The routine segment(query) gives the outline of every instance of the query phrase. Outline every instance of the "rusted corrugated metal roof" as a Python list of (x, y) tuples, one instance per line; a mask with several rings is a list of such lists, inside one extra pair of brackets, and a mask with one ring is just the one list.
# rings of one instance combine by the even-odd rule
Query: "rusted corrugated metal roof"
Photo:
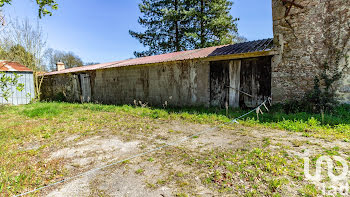
[(250, 53), (251, 52), (266, 51), (271, 50), (273, 47), (273, 40), (272, 38), (270, 39), (266, 39), (248, 42), (241, 43), (230, 45), (220, 47), (208, 56), (218, 56), (234, 54)]
[[(78, 67), (70, 68), (59, 71), (55, 71), (43, 74), (45, 75), (49, 75), (62, 74), (67, 73), (78, 72), (94, 70), (101, 69), (107, 66), (108, 66), (120, 63), (120, 62), (124, 62), (122, 61), (118, 61), (114, 62), (106, 63), (101, 64), (93, 65)], [(125, 60), (123, 61), (128, 61), (126, 60)]]
[(0, 60), (0, 71), (12, 71), (17, 72), (15, 71), (20, 72), (32, 72), (32, 70), (22, 65), (17, 62), (8, 61), (4, 60)]
[(86, 71), (93, 70), (110, 68), (149, 64), (166, 62), (186, 60), (193, 59), (198, 59), (210, 57), (230, 55), (237, 54), (241, 54), (253, 52), (264, 51), (268, 51), (272, 50), (273, 46), (273, 39), (264, 39), (262, 40), (252, 41), (248, 42), (229, 45), (218, 46), (200, 49), (185, 51), (177, 52), (166, 54), (144, 57), (126, 60), (107, 63), (88, 66), (79, 67), (73, 68), (47, 73), (45, 75), (63, 74), (66, 73)]

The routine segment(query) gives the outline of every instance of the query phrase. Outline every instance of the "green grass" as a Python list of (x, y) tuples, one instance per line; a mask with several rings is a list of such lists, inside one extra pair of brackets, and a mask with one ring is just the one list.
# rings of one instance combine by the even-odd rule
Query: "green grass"
[(316, 189), (315, 185), (308, 184), (306, 185), (300, 190), (299, 189), (299, 193), (303, 196), (308, 197), (317, 197), (320, 192)]
[(278, 196), (286, 191), (282, 188), (286, 185), (297, 185), (303, 179), (302, 170), (302, 159), (288, 154), (282, 146), (277, 152), (273, 151), (266, 147), (258, 147), (250, 150), (242, 149), (234, 150), (216, 149), (204, 151), (200, 154), (186, 150), (186, 154), (177, 157), (182, 158), (185, 165), (198, 169), (198, 172), (190, 172), (193, 173), (199, 173), (203, 183), (223, 194), (230, 194), (234, 193), (238, 196), (245, 194), (248, 196)]
[[(77, 133), (82, 137), (95, 134), (107, 128), (123, 136), (125, 140), (131, 140), (132, 132), (141, 132), (146, 135), (156, 128), (150, 121), (169, 121), (174, 120), (200, 124), (218, 125), (229, 122), (234, 118), (247, 112), (243, 110), (230, 110), (227, 118), (225, 110), (210, 108), (170, 108), (164, 109), (147, 107), (143, 108), (126, 105), (120, 106), (93, 104), (81, 104), (53, 103), (37, 103), (19, 106), (0, 106), (0, 113), (0, 195), (11, 195), (47, 184), (66, 175), (63, 163), (59, 160), (45, 162), (42, 158), (46, 157), (51, 147), (58, 147), (66, 136)], [(311, 136), (329, 139), (340, 139), (348, 142), (350, 138), (350, 105), (341, 105), (331, 114), (325, 114), (323, 123), (320, 114), (299, 113), (295, 114), (286, 114), (278, 107), (272, 108), (270, 112), (260, 116), (258, 121), (254, 112), (240, 122), (243, 126), (279, 129), (295, 132), (301, 132), (306, 138)], [(284, 180), (264, 180), (271, 187), (271, 191), (279, 189)], [(223, 175), (212, 173), (212, 179), (218, 179)], [(264, 148), (270, 144), (270, 139), (264, 139)], [(336, 154), (336, 149), (326, 152), (330, 154)], [(181, 131), (168, 130), (172, 133), (181, 133)], [(295, 146), (300, 146), (300, 142), (295, 142)], [(259, 150), (255, 150), (254, 154), (258, 154)], [(312, 191), (304, 191), (304, 193), (312, 193)], [(262, 151), (263, 155), (269, 154)], [(195, 163), (192, 159), (189, 163)], [(250, 156), (249, 152), (244, 154)]]
[[(132, 116), (138, 118), (147, 118), (165, 120), (179, 120), (202, 124), (210, 124), (215, 125), (228, 122), (235, 118), (247, 112), (243, 110), (230, 110), (228, 116), (225, 115), (227, 111), (215, 108), (170, 108), (164, 109), (147, 107), (143, 108), (126, 105), (121, 106), (92, 104), (80, 104), (58, 103), (36, 103), (31, 105), (6, 107), (1, 108), (0, 111), (15, 114), (24, 118), (28, 117), (34, 119), (40, 118), (45, 119), (55, 119), (62, 122), (68, 122), (75, 118), (72, 114), (90, 112), (88, 113), (110, 112)], [(269, 112), (259, 116), (259, 120), (257, 120), (256, 114), (252, 113), (239, 122), (246, 126), (261, 127), (279, 129), (296, 132), (304, 132), (303, 136), (311, 136), (324, 138), (329, 137), (340, 139), (344, 141), (349, 141), (350, 137), (350, 105), (341, 105), (331, 114), (325, 114), (323, 122), (320, 114), (301, 113), (291, 114), (285, 114), (279, 106), (271, 108)], [(78, 121), (87, 121), (88, 117), (82, 116)]]
[[(30, 105), (20, 106), (4, 107), (0, 110), (8, 112), (9, 111), (15, 111), (28, 117), (35, 118), (35, 117), (48, 118), (54, 117), (63, 114), (71, 114), (78, 110), (86, 110), (98, 112), (116, 112), (129, 113), (141, 117), (148, 117), (156, 119), (181, 119), (198, 123), (206, 123), (227, 122), (231, 119), (239, 116), (247, 112), (243, 110), (230, 110), (227, 118), (226, 115), (226, 111), (222, 109), (197, 107), (189, 108), (171, 108), (165, 109), (146, 107), (147, 108), (135, 107), (129, 105), (117, 106), (111, 105), (89, 104), (50, 103), (36, 103)], [(281, 127), (289, 130), (300, 131), (305, 127), (312, 127), (314, 128), (323, 127), (327, 128), (332, 127), (343, 127), (347, 129), (350, 123), (350, 105), (341, 105), (331, 114), (325, 114), (323, 124), (321, 124), (322, 118), (320, 114), (312, 114), (304, 112), (293, 114), (286, 114), (278, 107), (273, 107), (270, 112), (259, 116), (259, 120), (257, 120), (255, 112), (243, 118), (249, 122), (255, 121), (265, 125), (277, 123), (280, 123)]]
[(40, 117), (53, 117), (58, 115), (64, 111), (60, 109), (62, 108), (61, 107), (59, 103), (53, 103), (50, 105), (45, 105), (41, 106), (33, 105), (29, 106), (25, 109), (22, 111), (24, 115), (31, 118)]

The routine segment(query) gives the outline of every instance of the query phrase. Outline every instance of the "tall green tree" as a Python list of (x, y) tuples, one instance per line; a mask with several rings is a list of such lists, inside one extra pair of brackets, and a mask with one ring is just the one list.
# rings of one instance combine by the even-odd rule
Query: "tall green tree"
[(236, 23), (239, 19), (233, 17), (230, 13), (233, 4), (234, 3), (228, 0), (185, 0), (186, 12), (186, 16), (192, 19), (189, 28), (185, 35), (188, 36), (191, 44), (190, 45), (194, 48), (201, 48), (220, 45), (229, 44), (233, 44), (236, 38), (238, 29)]
[(9, 50), (1, 54), (0, 57), (1, 59), (5, 59), (11, 61), (17, 62), (21, 64), (31, 68), (35, 66), (35, 56), (31, 53), (27, 51), (24, 47), (18, 44), (11, 46)]
[(148, 47), (148, 50), (141, 52), (134, 52), (135, 56), (139, 57), (142, 56), (146, 56), (176, 51), (184, 50), (186, 47), (184, 38), (185, 32), (183, 31), (184, 21), (185, 16), (183, 10), (184, 4), (184, 0), (142, 0), (142, 4), (139, 4), (139, 8), (143, 16), (138, 19), (139, 24), (140, 24), (147, 29), (143, 32), (137, 32), (130, 30), (129, 32), (131, 36), (139, 40), (144, 46)]
[(236, 34), (237, 36), (237, 29), (236, 22), (238, 19), (232, 17), (229, 12), (233, 4), (228, 0), (142, 0), (142, 4), (139, 4), (139, 8), (143, 16), (139, 18), (138, 22), (146, 29), (144, 32), (129, 31), (131, 36), (139, 40), (148, 50), (134, 53), (136, 57), (153, 55), (171, 52), (205, 47), (222, 44), (229, 44), (233, 42)]

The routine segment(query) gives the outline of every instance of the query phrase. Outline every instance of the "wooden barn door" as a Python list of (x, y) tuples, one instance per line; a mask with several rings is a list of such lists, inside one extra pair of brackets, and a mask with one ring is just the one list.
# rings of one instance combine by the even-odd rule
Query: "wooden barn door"
[(241, 60), (230, 60), (228, 61), (219, 61), (210, 63), (210, 102), (211, 106), (216, 106), (225, 108), (227, 104), (230, 108), (239, 108), (239, 101), (240, 95), (239, 91), (240, 85), (240, 78)]
[(230, 102), (229, 101), (229, 91), (228, 86), (230, 85), (229, 78), (230, 80), (229, 73), (229, 61), (217, 61), (215, 62), (210, 62), (210, 105), (213, 106), (225, 108), (226, 103)]
[(240, 107), (255, 107), (268, 98), (271, 94), (271, 57), (258, 57), (260, 58), (243, 59), (241, 65), (240, 86), (241, 86), (240, 90), (248, 94), (240, 94)]
[(81, 96), (81, 101), (84, 102), (90, 102), (91, 100), (91, 89), (90, 78), (89, 74), (80, 74), (81, 90), (82, 95)]

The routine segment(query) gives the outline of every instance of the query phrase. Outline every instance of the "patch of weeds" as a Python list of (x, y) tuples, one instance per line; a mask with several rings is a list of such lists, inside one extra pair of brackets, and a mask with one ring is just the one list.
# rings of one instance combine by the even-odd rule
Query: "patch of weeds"
[(311, 134), (307, 132), (305, 132), (301, 135), (304, 137), (311, 137)]
[(147, 146), (144, 144), (142, 144), (138, 147), (142, 150), (145, 149)]
[(164, 140), (168, 140), (168, 137), (163, 135), (158, 135), (154, 138), (157, 139)]
[(246, 197), (255, 197), (259, 196), (259, 193), (255, 190), (251, 191), (249, 191), (243, 196)]
[(178, 187), (185, 187), (189, 185), (189, 182), (185, 181), (178, 180), (176, 183)]
[(184, 177), (185, 174), (182, 172), (176, 172), (175, 175), (177, 177)]
[(277, 193), (275, 193), (271, 196), (274, 197), (282, 197), (281, 194)]
[(131, 163), (130, 160), (125, 160), (121, 163), (123, 164), (127, 164)]
[(89, 119), (86, 117), (82, 117), (78, 118), (78, 121), (87, 121)]
[(90, 192), (90, 193), (89, 197), (97, 197), (95, 196), (100, 197), (108, 197), (109, 195), (104, 191), (96, 188), (92, 188)]
[(288, 181), (287, 179), (273, 179), (269, 181), (268, 182), (268, 186), (270, 190), (270, 191), (274, 193), (275, 192), (283, 185), (289, 182)]
[(263, 140), (263, 147), (266, 147), (270, 145), (271, 143), (271, 142), (270, 138), (266, 137), (264, 137)]
[(169, 129), (169, 133), (181, 134), (182, 132), (183, 131)]
[(157, 182), (158, 185), (162, 185), (166, 184), (166, 180), (162, 179), (158, 179)]
[(140, 174), (144, 173), (145, 170), (141, 168), (139, 170), (138, 168), (135, 172), (136, 174)]
[(154, 160), (155, 159), (151, 157), (147, 159), (149, 162), (153, 162)]
[(184, 193), (178, 193), (174, 196), (179, 197), (188, 197), (188, 195)]
[(154, 184), (147, 181), (146, 180), (146, 185), (148, 188), (155, 189), (157, 186)]
[(319, 193), (319, 192), (316, 187), (315, 185), (311, 184), (306, 184), (308, 185), (304, 185), (302, 189), (299, 190), (299, 192), (302, 196), (309, 197), (317, 197)]
[(292, 171), (291, 170), (288, 174), (292, 179), (299, 182), (300, 181), (304, 180), (304, 178), (303, 173), (299, 173)]
[[(282, 185), (289, 183), (288, 179), (282, 177), (290, 176), (293, 172), (293, 176), (300, 178), (302, 172), (301, 165), (303, 161), (288, 155), (286, 151), (282, 150), (273, 153), (271, 150), (263, 148), (255, 148), (251, 150), (236, 150), (221, 152), (217, 150), (213, 150), (204, 156), (196, 159), (197, 163), (208, 172), (203, 181), (207, 184), (215, 186), (219, 191), (225, 193), (232, 192), (233, 187), (239, 193), (241, 193), (254, 196), (254, 193), (247, 194), (246, 190), (255, 190), (267, 192), (268, 196), (272, 196), (274, 194), (279, 193), (282, 188)], [(267, 186), (267, 191), (260, 188)]]
[(294, 147), (299, 147), (303, 145), (303, 144), (307, 142), (303, 141), (297, 140), (292, 140), (291, 143), (292, 143)]
[(340, 155), (338, 151), (340, 150), (340, 148), (336, 146), (337, 147), (334, 147), (330, 149), (326, 149), (324, 152), (329, 155)]
[(49, 133), (45, 133), (43, 136), (44, 139), (47, 139), (51, 137), (51, 134)]

